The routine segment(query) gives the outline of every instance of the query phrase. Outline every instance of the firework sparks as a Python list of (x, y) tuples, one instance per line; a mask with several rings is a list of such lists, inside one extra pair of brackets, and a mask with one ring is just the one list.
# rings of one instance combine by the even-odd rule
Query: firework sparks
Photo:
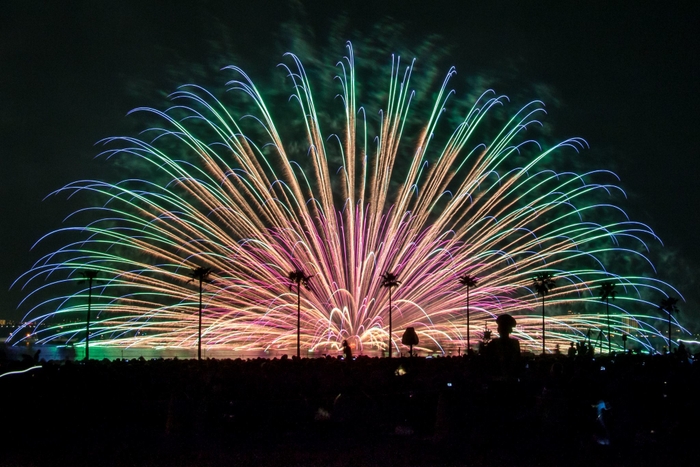
[[(175, 105), (166, 110), (136, 109), (156, 116), (162, 123), (137, 137), (109, 138), (103, 157), (144, 163), (144, 179), (128, 179), (113, 183), (89, 180), (72, 183), (54, 193), (86, 198), (86, 207), (68, 217), (67, 225), (41, 240), (70, 239), (43, 257), (17, 281), (28, 291), (22, 306), (30, 307), (25, 319), (38, 325), (33, 336), (41, 343), (61, 341), (85, 342), (85, 322), (69, 320), (85, 314), (88, 290), (75, 288), (82, 270), (94, 271), (90, 346), (197, 347), (200, 291), (190, 283), (192, 270), (202, 266), (212, 272), (203, 289), (201, 345), (236, 350), (295, 349), (299, 299), (302, 349), (337, 350), (345, 339), (361, 350), (386, 349), (389, 339), (388, 294), (393, 293), (393, 341), (397, 347), (407, 326), (415, 328), (423, 348), (441, 350), (464, 349), (469, 338), (478, 341), (487, 322), (500, 313), (511, 313), (519, 324), (514, 334), (524, 349), (537, 350), (542, 342), (542, 316), (532, 278), (546, 273), (558, 281), (546, 298), (546, 343), (549, 350), (607, 328), (606, 308), (598, 298), (599, 287), (611, 281), (620, 286), (610, 319), (613, 347), (621, 349), (623, 332), (641, 347), (651, 348), (663, 319), (653, 313), (657, 297), (679, 293), (656, 277), (644, 253), (656, 236), (648, 226), (631, 220), (609, 200), (623, 194), (613, 173), (603, 170), (578, 173), (551, 170), (551, 159), (577, 154), (587, 143), (576, 137), (544, 149), (524, 135), (544, 111), (540, 102), (532, 102), (515, 113), (492, 138), (481, 141), (483, 123), (508, 100), (486, 91), (453, 128), (447, 130), (443, 117), (454, 94), (447, 86), (455, 71), (449, 71), (419, 132), (406, 123), (414, 96), (409, 87), (414, 65), (402, 66), (398, 57), (392, 61), (387, 99), (378, 115), (378, 131), (372, 136), (368, 109), (358, 106), (352, 46), (339, 65), (342, 131), (326, 134), (302, 62), (292, 54), (284, 67), (293, 90), (291, 103), (299, 112), (297, 120), (277, 122), (259, 91), (241, 68), (227, 68), (237, 77), (227, 84), (243, 104), (227, 106), (199, 86), (184, 86), (171, 96)], [(313, 277), (308, 290), (291, 291), (288, 271), (303, 270)], [(394, 289), (381, 286), (386, 270), (402, 279)], [(460, 277), (479, 277), (479, 284), (469, 291), (460, 285)], [(614, 269), (620, 257), (633, 266), (636, 275)], [(467, 336), (466, 293), (470, 293), (471, 336)], [(15, 344), (27, 338), (21, 328), (9, 338)]]

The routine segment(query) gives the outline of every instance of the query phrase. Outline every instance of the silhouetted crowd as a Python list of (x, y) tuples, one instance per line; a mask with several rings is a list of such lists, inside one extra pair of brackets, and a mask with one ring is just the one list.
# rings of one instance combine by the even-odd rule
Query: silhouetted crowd
[(0, 393), (3, 399), (4, 440), (0, 465), (423, 465), (611, 465), (649, 465), (660, 462), (690, 462), (694, 457), (694, 424), (700, 414), (700, 366), (689, 354), (600, 356), (586, 350), (543, 356), (515, 355), (506, 335), (478, 354), (456, 357), (352, 358), (220, 360), (40, 361), (0, 361)]

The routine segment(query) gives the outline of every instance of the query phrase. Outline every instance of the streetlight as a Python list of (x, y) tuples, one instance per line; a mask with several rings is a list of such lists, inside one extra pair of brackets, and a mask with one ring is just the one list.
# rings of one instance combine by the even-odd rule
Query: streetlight
[[(94, 270), (87, 270), (80, 272), (83, 276), (84, 280), (88, 281), (88, 303), (86, 325), (86, 336), (85, 359), (86, 361), (89, 360), (89, 349), (90, 327), (91, 305), (92, 289), (93, 281), (97, 276), (98, 272)], [(82, 283), (85, 281), (81, 281), (78, 283)]]

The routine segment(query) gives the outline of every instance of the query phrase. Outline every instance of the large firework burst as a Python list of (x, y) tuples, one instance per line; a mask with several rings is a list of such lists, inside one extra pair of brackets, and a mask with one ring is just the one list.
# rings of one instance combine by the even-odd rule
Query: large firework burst
[[(88, 199), (87, 206), (67, 218), (69, 225), (44, 237), (44, 244), (61, 237), (64, 245), (39, 260), (19, 281), (29, 291), (23, 305), (31, 307), (24, 320), (38, 324), (33, 337), (40, 342), (85, 341), (85, 316), (90, 294), (92, 307), (91, 346), (196, 347), (238, 349), (295, 349), (299, 318), (302, 348), (321, 351), (336, 348), (346, 339), (362, 351), (386, 349), (389, 339), (389, 297), (392, 293), (393, 344), (397, 349), (406, 327), (415, 327), (422, 347), (440, 350), (464, 349), (467, 339), (466, 301), (469, 293), (472, 341), (479, 340), (487, 322), (500, 313), (511, 313), (519, 323), (514, 335), (531, 351), (544, 344), (541, 333), (544, 319), (547, 349), (589, 336), (607, 335), (608, 317), (598, 289), (605, 284), (618, 284), (617, 300), (609, 303), (612, 348), (620, 348), (624, 334), (639, 346), (651, 347), (665, 318), (655, 313), (657, 299), (678, 293), (658, 278), (645, 255), (647, 241), (657, 239), (648, 226), (632, 221), (610, 201), (622, 194), (614, 174), (604, 169), (581, 173), (551, 169), (587, 145), (577, 137), (546, 148), (524, 136), (544, 111), (540, 102), (532, 102), (516, 112), (486, 140), (484, 128), (493, 128), (493, 111), (507, 103), (507, 98), (486, 91), (450, 129), (443, 118), (454, 95), (447, 87), (454, 70), (449, 71), (418, 131), (407, 121), (414, 95), (409, 85), (413, 67), (393, 58), (384, 108), (376, 114), (376, 134), (372, 133), (373, 113), (358, 105), (352, 47), (346, 56), (338, 65), (339, 95), (334, 134), (326, 133), (311, 91), (311, 83), (299, 59), (292, 54), (284, 68), (294, 91), (289, 105), (299, 110), (297, 117), (276, 121), (261, 94), (241, 68), (228, 67), (237, 78), (227, 83), (236, 103), (227, 106), (203, 88), (188, 84), (171, 95), (174, 105), (167, 110), (135, 109), (156, 115), (161, 123), (136, 137), (109, 138), (103, 156), (139, 162), (143, 176), (112, 183), (89, 180), (72, 183), (55, 192)], [(201, 291), (191, 282), (199, 267), (211, 272)], [(84, 271), (97, 272), (89, 291), (76, 285)], [(537, 276), (555, 279), (546, 296), (537, 286)], [(292, 287), (292, 274), (304, 274), (307, 288)], [(396, 280), (389, 288), (382, 280), (388, 273)], [(17, 331), (10, 339), (20, 343), (26, 334)], [(476, 280), (470, 288), (463, 287), (464, 276)]]

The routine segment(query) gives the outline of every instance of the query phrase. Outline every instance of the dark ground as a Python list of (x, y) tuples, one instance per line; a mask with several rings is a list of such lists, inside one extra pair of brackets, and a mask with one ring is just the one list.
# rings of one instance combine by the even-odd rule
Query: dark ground
[[(27, 373), (0, 376), (0, 391), (3, 403), (3, 440), (0, 455), (1, 466), (291, 466), (440, 466), (445, 465), (498, 466), (612, 466), (692, 463), (696, 452), (693, 426), (700, 413), (700, 365), (672, 356), (623, 356), (579, 360), (560, 357), (523, 359), (518, 374), (506, 379), (484, 358), (392, 359), (360, 358), (350, 362), (333, 359), (284, 360), (128, 361), (76, 363), (51, 361)], [(33, 362), (1, 362), (0, 374), (32, 366)], [(594, 405), (604, 400), (611, 409), (603, 412), (604, 426), (599, 423)]]

